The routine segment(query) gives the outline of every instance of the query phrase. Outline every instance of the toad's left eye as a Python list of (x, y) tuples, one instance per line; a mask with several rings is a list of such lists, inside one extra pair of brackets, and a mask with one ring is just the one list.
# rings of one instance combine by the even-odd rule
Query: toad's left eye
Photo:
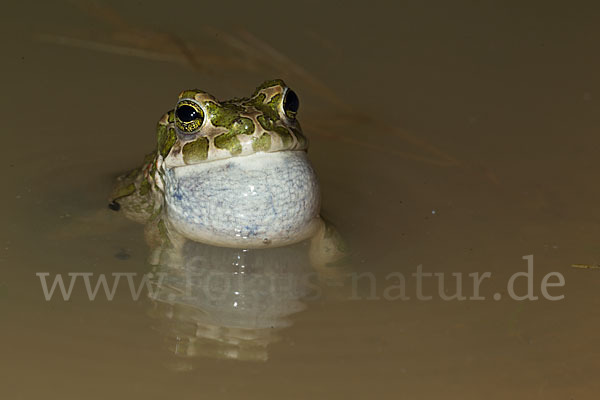
[(283, 109), (286, 115), (290, 118), (295, 118), (299, 108), (299, 98), (293, 90), (289, 89), (285, 92), (285, 97), (283, 103)]
[(183, 100), (178, 105), (175, 112), (176, 120), (176, 126), (181, 132), (186, 134), (193, 133), (201, 127), (204, 119), (204, 114), (200, 106), (196, 102)]

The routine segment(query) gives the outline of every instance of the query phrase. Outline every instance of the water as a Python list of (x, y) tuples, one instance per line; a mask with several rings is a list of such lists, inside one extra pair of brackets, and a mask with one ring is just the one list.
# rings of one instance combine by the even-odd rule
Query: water
[[(347, 3), (246, 4), (137, 2), (105, 2), (98, 8), (84, 2), (41, 2), (5, 7), (2, 19), (3, 87), (3, 227), (0, 231), (0, 313), (2, 320), (1, 396), (12, 399), (197, 398), (315, 398), (502, 399), (596, 399), (600, 353), (596, 338), (600, 324), (597, 270), (570, 267), (574, 263), (600, 264), (597, 169), (599, 92), (596, 8), (463, 2), (381, 4)], [(300, 96), (299, 120), (311, 141), (309, 155), (323, 187), (323, 214), (340, 228), (353, 254), (341, 272), (343, 287), (325, 284), (316, 299), (301, 284), (284, 293), (271, 291), (257, 304), (282, 306), (257, 319), (256, 308), (214, 322), (215, 310), (199, 300), (179, 315), (170, 302), (158, 302), (143, 295), (135, 302), (123, 284), (110, 302), (101, 293), (91, 302), (82, 283), (75, 285), (69, 302), (56, 295), (47, 302), (37, 273), (64, 274), (77, 272), (98, 274), (135, 273), (137, 278), (152, 271), (142, 228), (105, 208), (113, 177), (138, 164), (155, 143), (154, 126), (182, 89), (200, 87), (222, 99), (249, 94), (261, 81), (276, 77), (283, 78)], [(415, 274), (420, 264), (425, 273), (444, 273), (446, 294), (455, 293), (454, 273), (462, 273), (464, 296), (474, 297), (469, 274), (490, 272), (480, 291), (485, 300), (444, 301), (436, 276), (424, 278), (423, 293), (433, 299), (420, 301)], [(533, 255), (534, 302), (512, 300), (506, 284), (514, 273), (527, 271), (527, 255)], [(205, 317), (201, 351), (186, 355), (182, 348), (191, 332), (183, 322)], [(221, 351), (214, 338), (250, 339), (252, 352)], [(565, 297), (554, 302), (544, 298), (540, 288), (545, 274), (561, 273), (565, 286), (548, 288), (549, 295)], [(256, 323), (270, 318), (283, 322), (272, 332)], [(399, 297), (399, 273), (406, 279), (406, 301)], [(521, 296), (527, 289), (524, 278), (517, 278), (515, 292)], [(304, 264), (279, 274), (305, 274)], [(245, 326), (232, 326), (235, 319), (246, 318)], [(353, 286), (358, 273), (370, 273)]]

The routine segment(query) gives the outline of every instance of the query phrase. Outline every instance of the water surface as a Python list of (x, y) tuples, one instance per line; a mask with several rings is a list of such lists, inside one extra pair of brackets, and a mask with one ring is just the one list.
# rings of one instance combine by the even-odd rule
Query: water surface
[[(5, 7), (2, 18), (3, 78), (3, 173), (0, 297), (2, 350), (0, 396), (12, 399), (314, 398), (501, 399), (596, 399), (600, 350), (598, 343), (600, 270), (572, 268), (572, 263), (600, 264), (600, 189), (598, 185), (599, 69), (597, 7), (509, 5), (498, 2), (405, 2), (394, 5), (356, 3), (222, 4), (215, 2), (110, 2), (97, 7), (85, 2), (39, 2)], [(311, 142), (309, 155), (321, 180), (324, 215), (338, 226), (352, 250), (343, 287), (324, 286), (320, 296), (310, 296), (310, 291), (278, 292), (283, 298), (262, 298), (263, 305), (281, 304), (273, 315), (286, 322), (271, 329), (262, 324), (258, 356), (210, 351), (187, 354), (175, 345), (191, 330), (162, 324), (163, 309), (145, 295), (135, 302), (123, 285), (111, 302), (101, 295), (90, 302), (84, 286), (77, 284), (69, 301), (56, 296), (46, 302), (37, 273), (66, 274), (76, 272), (100, 274), (151, 272), (142, 228), (105, 208), (113, 177), (138, 164), (155, 143), (154, 128), (159, 117), (173, 105), (180, 90), (199, 87), (222, 99), (249, 94), (262, 80), (281, 77), (301, 96), (300, 121)], [(453, 273), (463, 273), (465, 296), (473, 296), (468, 273), (492, 274), (480, 287), (485, 300), (443, 300), (435, 277), (427, 279), (422, 291), (433, 299), (419, 301), (412, 275), (420, 264), (425, 272), (445, 274), (447, 294), (455, 292)], [(535, 301), (510, 299), (506, 284), (514, 273), (527, 271), (526, 255), (533, 255)], [(564, 287), (549, 288), (550, 295), (565, 295), (561, 301), (546, 300), (539, 289), (544, 276), (554, 271), (564, 276)], [(394, 299), (389, 289), (398, 273), (405, 275), (408, 300)], [(370, 272), (353, 293), (351, 275)], [(520, 278), (515, 288), (520, 295), (528, 288)], [(260, 320), (246, 314), (246, 328)], [(232, 315), (219, 321), (232, 325)]]

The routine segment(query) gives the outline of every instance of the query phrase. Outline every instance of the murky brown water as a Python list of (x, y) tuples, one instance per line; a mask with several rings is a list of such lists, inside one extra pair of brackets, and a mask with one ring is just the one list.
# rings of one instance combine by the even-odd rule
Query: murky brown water
[[(571, 268), (571, 263), (600, 264), (600, 188), (598, 184), (600, 68), (598, 9), (471, 2), (401, 3), (395, 6), (345, 2), (262, 6), (189, 1), (176, 4), (161, 2), (110, 2), (99, 8), (68, 3), (32, 3), (5, 9), (2, 16), (3, 88), (2, 228), (0, 232), (1, 399), (321, 398), (496, 399), (595, 399), (599, 391), (600, 270)], [(200, 87), (222, 98), (247, 94), (264, 79), (283, 77), (301, 96), (300, 120), (311, 141), (310, 155), (323, 187), (323, 214), (336, 223), (353, 250), (343, 287), (321, 287), (319, 297), (297, 281), (302, 265), (256, 272), (291, 277), (291, 286), (279, 286), (237, 314), (199, 297), (186, 306), (151, 300), (145, 294), (135, 302), (122, 285), (111, 302), (101, 293), (91, 302), (80, 280), (68, 302), (57, 295), (47, 302), (37, 273), (62, 274), (81, 272), (98, 274), (150, 272), (142, 228), (106, 210), (106, 198), (115, 175), (136, 165), (153, 146), (155, 121), (171, 107), (181, 89)], [(454, 293), (452, 273), (463, 273), (463, 294), (473, 296), (469, 273), (492, 273), (481, 285), (483, 300), (443, 301), (434, 277), (425, 278), (423, 292), (433, 300), (418, 300), (414, 273), (420, 264), (425, 272), (445, 273), (447, 293)], [(526, 255), (534, 255), (534, 301), (511, 299), (506, 286), (512, 274), (527, 270)], [(544, 275), (553, 272), (563, 274), (565, 285), (547, 289), (558, 301), (544, 299), (540, 287)], [(407, 300), (391, 300), (392, 272), (405, 275)], [(372, 272), (353, 293), (351, 274)], [(515, 291), (526, 292), (525, 278), (518, 278)], [(264, 289), (247, 286), (250, 295)]]

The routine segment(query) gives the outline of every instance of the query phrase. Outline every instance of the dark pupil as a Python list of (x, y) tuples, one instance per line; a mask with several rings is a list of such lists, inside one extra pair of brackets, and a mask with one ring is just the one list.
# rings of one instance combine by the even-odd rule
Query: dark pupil
[(295, 92), (291, 90), (288, 90), (284, 101), (284, 109), (285, 111), (289, 111), (293, 113), (297, 113), (299, 106), (299, 99)]
[(182, 105), (177, 109), (176, 114), (178, 119), (183, 122), (190, 122), (194, 120), (199, 118), (199, 115), (197, 111), (192, 106), (186, 105)]

